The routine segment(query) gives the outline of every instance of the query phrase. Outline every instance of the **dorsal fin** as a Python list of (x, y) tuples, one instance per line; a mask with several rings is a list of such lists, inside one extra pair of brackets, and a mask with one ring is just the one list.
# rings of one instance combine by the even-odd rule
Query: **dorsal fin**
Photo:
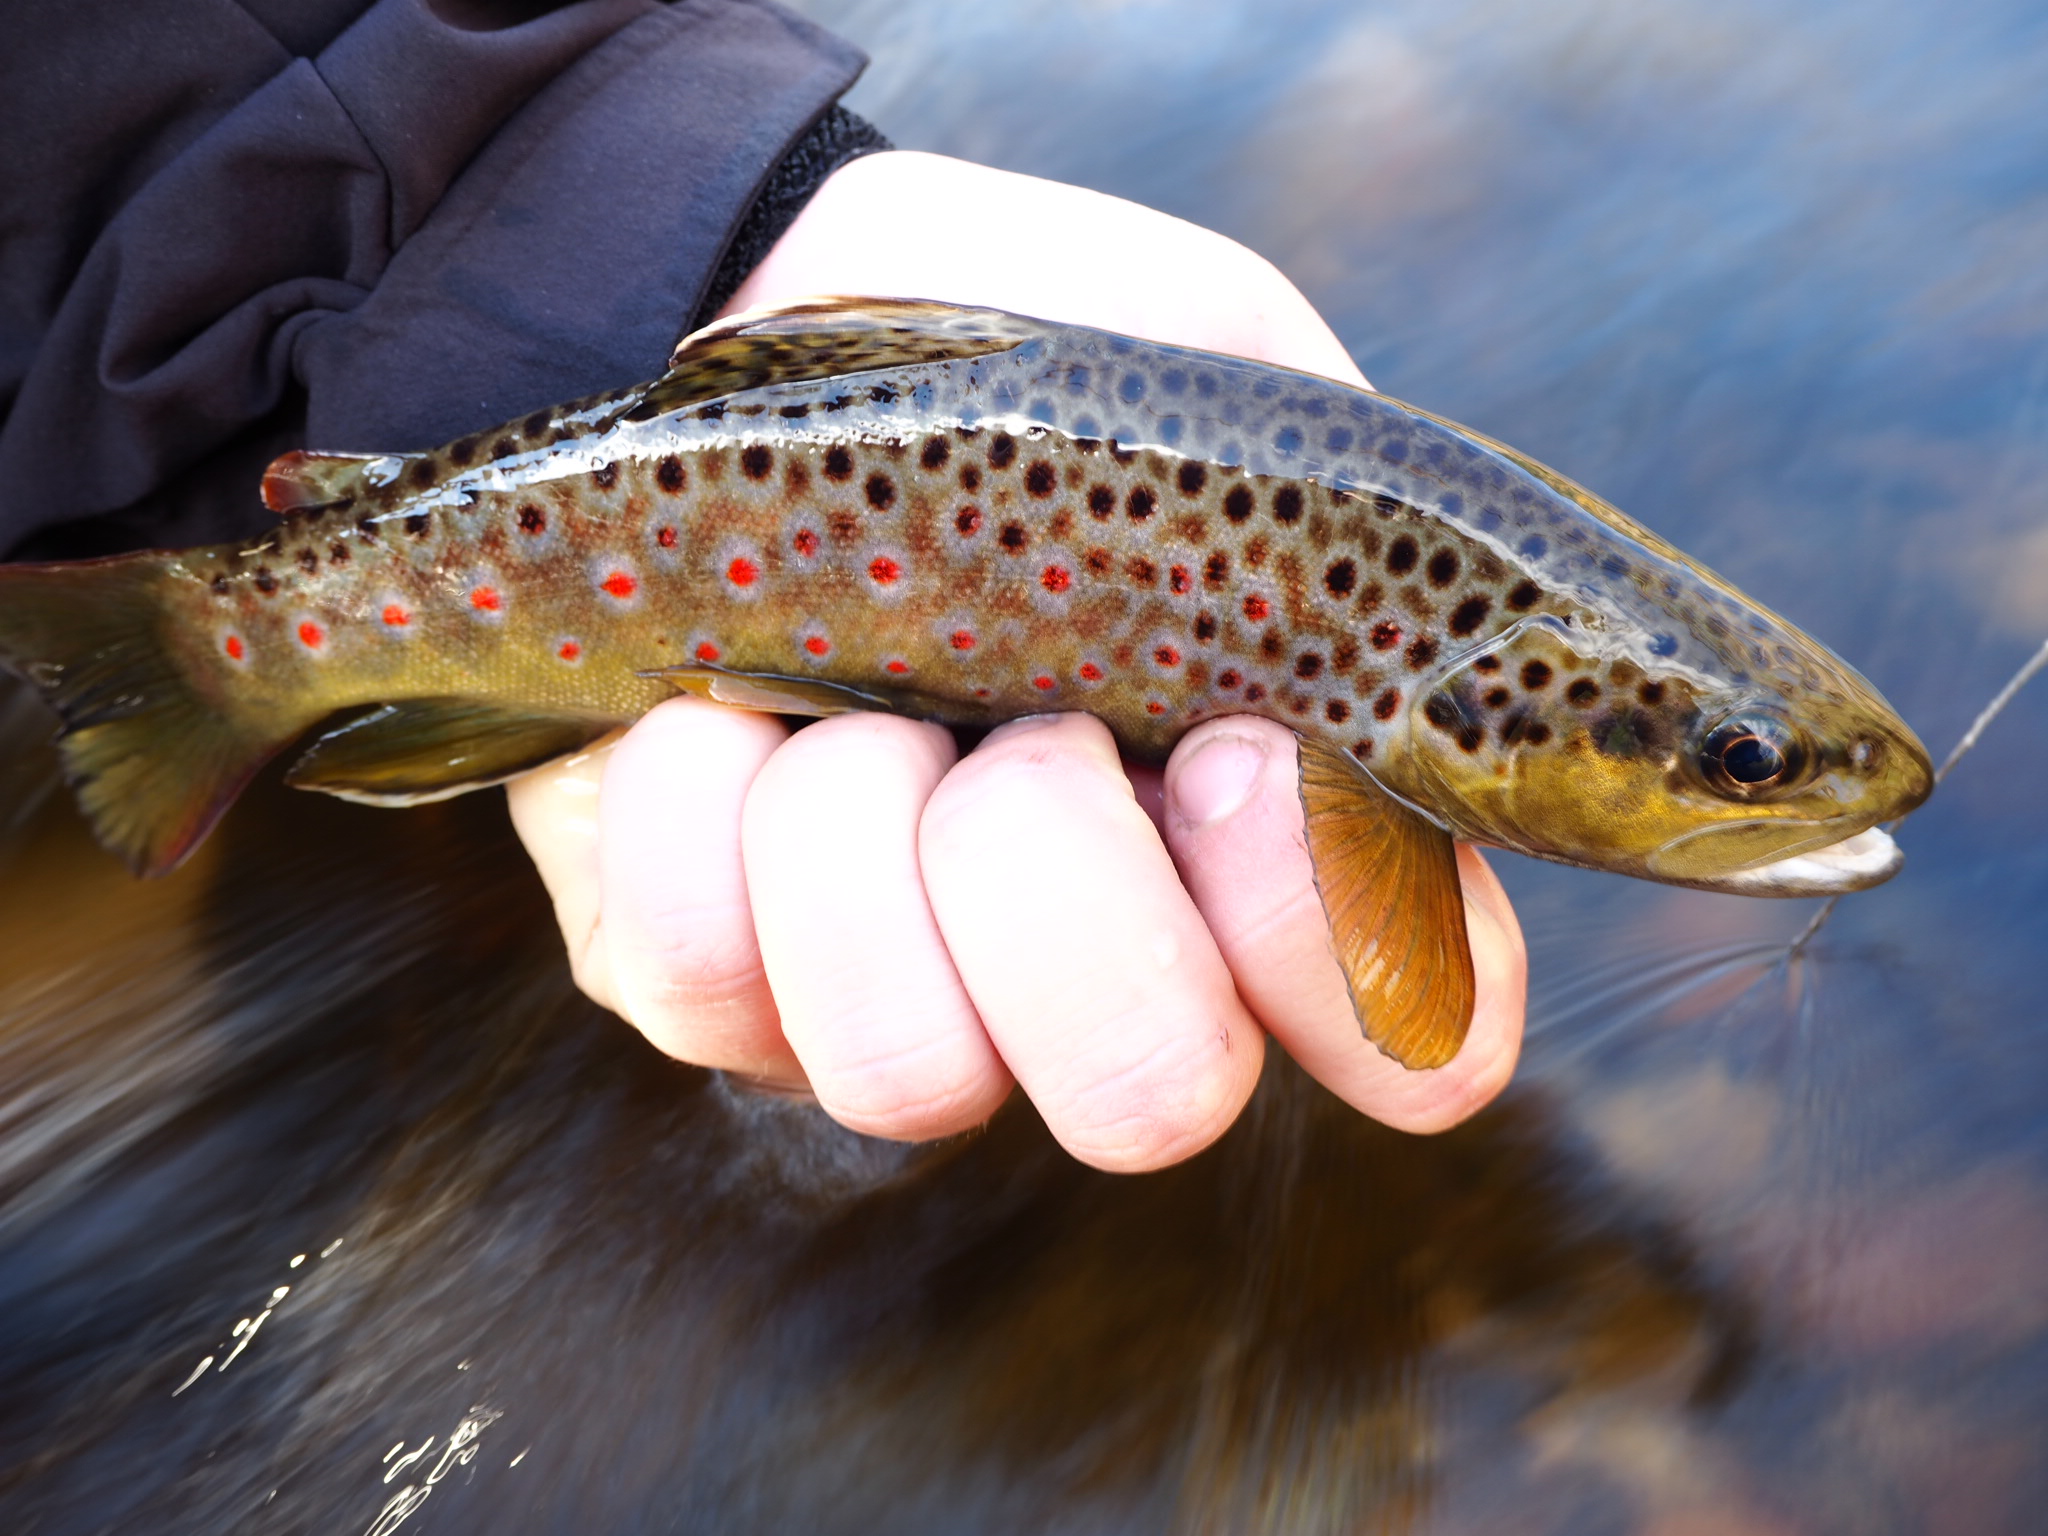
[(283, 514), (341, 506), (395, 481), (420, 454), (360, 454), (293, 450), (273, 460), (264, 473), (260, 492), (267, 508)]
[(987, 355), (1006, 351), (1046, 332), (1043, 323), (1003, 312), (920, 300), (857, 297), (804, 300), (775, 309), (737, 315), (685, 337), (672, 354), (668, 374), (651, 385), (623, 416), (636, 420), (767, 384), (799, 382), (890, 367)]
[[(800, 382), (891, 367), (987, 355), (1009, 350), (1046, 333), (1046, 324), (1000, 311), (893, 298), (823, 298), (732, 317), (687, 336), (675, 347), (667, 374), (649, 384), (577, 399), (503, 429), (526, 447), (555, 440), (567, 426), (578, 436), (598, 436), (621, 420), (644, 420), (681, 407), (769, 384)], [(466, 463), (445, 448), (435, 453), (374, 454), (292, 451), (272, 461), (262, 480), (265, 505), (283, 514), (340, 507), (406, 478), (423, 489)], [(407, 475), (422, 460), (434, 465), (432, 480)]]

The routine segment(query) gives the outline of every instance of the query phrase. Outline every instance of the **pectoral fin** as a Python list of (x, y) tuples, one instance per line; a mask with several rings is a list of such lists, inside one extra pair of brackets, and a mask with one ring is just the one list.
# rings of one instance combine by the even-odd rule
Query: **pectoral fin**
[(858, 686), (812, 678), (737, 671), (703, 664), (688, 664), (639, 673), (666, 681), (683, 693), (735, 707), (788, 715), (823, 717), (847, 712), (870, 711), (956, 724), (977, 721), (986, 712), (911, 690), (872, 685)]
[(286, 774), (287, 784), (369, 804), (399, 806), (424, 803), (492, 785), (582, 748), (620, 723), (605, 718), (537, 713), (459, 699), (424, 699), (382, 706), (323, 734)]
[(1331, 926), (1332, 944), (1365, 1035), (1381, 1051), (1412, 1070), (1443, 1066), (1456, 1055), (1466, 1035), (1474, 1004), (1475, 987), (1452, 837), (1372, 783), (1343, 752), (1305, 739), (1299, 742), (1300, 790), (1315, 881)]
[(739, 672), (703, 665), (683, 665), (640, 673), (668, 682), (680, 692), (733, 707), (780, 714), (820, 717), (862, 710), (891, 711), (888, 700), (854, 687), (820, 680)]

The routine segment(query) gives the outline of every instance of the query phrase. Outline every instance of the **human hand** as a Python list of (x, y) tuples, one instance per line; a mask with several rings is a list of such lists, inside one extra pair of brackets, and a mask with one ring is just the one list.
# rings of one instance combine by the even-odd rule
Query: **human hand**
[[(1520, 931), (1503, 890), (1474, 849), (1458, 849), (1478, 993), (1471, 1031), (1457, 1059), (1431, 1072), (1404, 1070), (1363, 1039), (1331, 949), (1304, 842), (1292, 732), (1253, 716), (1209, 721), (1185, 735), (1162, 771), (1122, 765), (1106, 727), (1084, 714), (1011, 721), (962, 758), (944, 729), (887, 715), (843, 715), (791, 733), (777, 718), (680, 698), (656, 708), (614, 744), (539, 771), (510, 786), (513, 819), (553, 897), (579, 986), (677, 1058), (812, 1092), (828, 1113), (858, 1131), (910, 1140), (953, 1134), (986, 1120), (1017, 1082), (1073, 1156), (1112, 1171), (1161, 1168), (1221, 1136), (1251, 1094), (1269, 1033), (1313, 1075), (1361, 1111), (1404, 1130), (1441, 1130), (1486, 1104), (1511, 1077), (1522, 1033), (1526, 966)], [(894, 153), (857, 160), (831, 178), (727, 307), (731, 312), (818, 293), (868, 293), (990, 305), (1366, 382), (1308, 303), (1268, 263), (1223, 237), (1115, 198), (932, 156)]]

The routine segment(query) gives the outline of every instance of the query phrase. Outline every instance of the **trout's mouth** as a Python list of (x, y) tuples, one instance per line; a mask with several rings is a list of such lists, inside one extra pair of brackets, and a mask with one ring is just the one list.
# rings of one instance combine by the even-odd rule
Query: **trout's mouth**
[(1893, 838), (1881, 828), (1871, 827), (1829, 845), (1807, 849), (1767, 863), (1720, 874), (1680, 876), (1659, 873), (1659, 880), (1705, 890), (1761, 897), (1803, 897), (1835, 895), (1870, 888), (1890, 879), (1903, 865), (1904, 854)]

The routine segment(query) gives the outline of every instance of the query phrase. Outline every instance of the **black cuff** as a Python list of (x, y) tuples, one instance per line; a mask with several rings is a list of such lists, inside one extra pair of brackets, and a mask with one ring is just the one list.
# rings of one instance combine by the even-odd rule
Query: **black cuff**
[(788, 228), (827, 178), (851, 161), (864, 155), (892, 149), (894, 145), (870, 122), (835, 104), (790, 150), (763, 185), (747, 215), (735, 231), (686, 330), (691, 332), (709, 323)]

